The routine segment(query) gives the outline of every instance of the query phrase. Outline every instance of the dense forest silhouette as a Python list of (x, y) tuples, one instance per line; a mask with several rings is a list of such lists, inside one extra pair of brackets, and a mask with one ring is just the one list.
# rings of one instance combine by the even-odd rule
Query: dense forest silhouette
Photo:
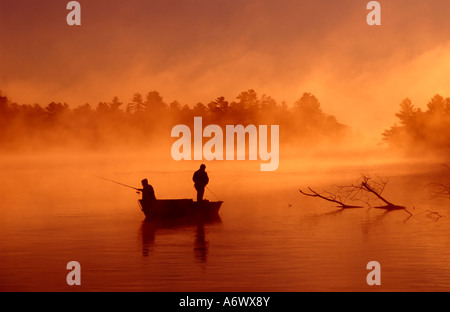
[[(203, 125), (216, 124), (221, 126), (242, 124), (269, 125), (280, 125), (280, 144), (287, 144), (291, 147), (308, 148), (322, 144), (330, 144), (330, 148), (334, 148), (345, 141), (351, 134), (350, 128), (322, 110), (319, 100), (310, 93), (304, 93), (296, 102), (289, 106), (284, 102), (279, 103), (271, 97), (266, 95), (259, 96), (254, 89), (241, 92), (232, 102), (221, 96), (206, 104), (198, 103), (194, 105), (182, 104), (177, 101), (166, 103), (158, 91), (151, 91), (144, 95), (135, 92), (127, 102), (115, 97), (109, 102), (99, 102), (95, 107), (87, 103), (73, 108), (66, 103), (52, 102), (44, 106), (37, 104), (17, 104), (0, 91), (0, 148), (4, 151), (37, 150), (61, 147), (74, 147), (92, 150), (106, 148), (137, 147), (147, 148), (167, 143), (172, 144), (175, 139), (170, 136), (172, 127), (178, 124), (185, 124), (193, 128), (193, 116), (203, 116)], [(406, 154), (419, 154), (426, 153), (448, 155), (450, 148), (450, 99), (436, 94), (427, 105), (427, 109), (416, 108), (408, 98), (400, 102), (400, 109), (396, 116), (399, 122), (380, 135), (390, 147)]]
[(395, 115), (399, 120), (400, 124), (396, 124), (383, 133), (383, 139), (393, 148), (404, 152), (408, 154), (418, 155), (435, 154), (443, 155), (448, 157), (450, 150), (450, 98), (444, 98), (437, 94), (427, 104), (427, 108), (424, 112), (421, 108), (415, 108), (409, 98), (404, 99), (400, 104), (400, 111)]
[(158, 142), (174, 143), (170, 135), (172, 127), (178, 124), (183, 124), (193, 127), (193, 116), (203, 116), (203, 125), (216, 124), (221, 126), (241, 124), (245, 126), (249, 124), (260, 125), (280, 125), (280, 143), (290, 143), (294, 145), (305, 142), (318, 143), (326, 140), (341, 141), (349, 132), (349, 127), (339, 123), (335, 117), (324, 113), (317, 98), (309, 93), (304, 93), (290, 108), (285, 102), (279, 103), (269, 96), (264, 95), (260, 96), (252, 89), (240, 93), (234, 101), (229, 101), (222, 96), (206, 104), (198, 103), (194, 105), (182, 104), (176, 101), (167, 104), (158, 91), (152, 91), (144, 95), (136, 93), (125, 103), (116, 96), (109, 102), (100, 102), (94, 107), (88, 104), (72, 108), (66, 103), (52, 102), (43, 107), (39, 104), (19, 104), (12, 101), (5, 95), (0, 92), (0, 147), (12, 150), (23, 149), (38, 149), (62, 146), (72, 146), (92, 149), (108, 147), (120, 147), (125, 145), (150, 147)]

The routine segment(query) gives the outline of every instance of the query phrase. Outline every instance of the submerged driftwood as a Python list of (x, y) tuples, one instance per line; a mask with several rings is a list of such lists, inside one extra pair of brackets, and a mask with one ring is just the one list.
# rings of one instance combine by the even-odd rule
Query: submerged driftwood
[(325, 196), (320, 194), (308, 187), (309, 191), (310, 189), (311, 194), (306, 193), (300, 189), (299, 188), (300, 193), (306, 196), (312, 197), (316, 197), (338, 204), (338, 207), (345, 208), (363, 208), (363, 206), (358, 206), (345, 204), (341, 198), (337, 195), (332, 193), (327, 193), (329, 197), (325, 197)]
[[(349, 186), (340, 187), (339, 192), (346, 194), (345, 199), (349, 199), (362, 201), (370, 207), (368, 194), (375, 196), (375, 198), (382, 201), (385, 205), (379, 206), (375, 206), (374, 208), (389, 210), (403, 210), (412, 216), (412, 213), (408, 211), (406, 207), (398, 205), (392, 203), (382, 196), (382, 192), (384, 191), (387, 182), (380, 179), (377, 181), (373, 181), (370, 176), (363, 175), (361, 180), (358, 184)], [(334, 193), (326, 192), (328, 196), (325, 196), (315, 191), (308, 187), (308, 188), (311, 193), (307, 193), (299, 189), (300, 193), (306, 196), (315, 197), (338, 204), (340, 208), (346, 209), (347, 208), (361, 208), (364, 206), (346, 204), (338, 194)]]
[(370, 184), (369, 181), (372, 179), (368, 176), (363, 176), (363, 179), (360, 185), (356, 187), (366, 191), (372, 194), (377, 198), (386, 204), (387, 205), (379, 206), (375, 206), (374, 208), (390, 210), (403, 210), (405, 211), (412, 216), (412, 213), (407, 210), (406, 207), (394, 204), (390, 202), (385, 198), (381, 195), (387, 183), (388, 182), (384, 182), (378, 183), (378, 186), (382, 188), (378, 190), (377, 191), (377, 187)]
[[(432, 193), (432, 198), (443, 197), (450, 197), (450, 184), (448, 185), (441, 183), (431, 183), (426, 186)], [(450, 170), (450, 168), (448, 165), (444, 164), (442, 166)]]

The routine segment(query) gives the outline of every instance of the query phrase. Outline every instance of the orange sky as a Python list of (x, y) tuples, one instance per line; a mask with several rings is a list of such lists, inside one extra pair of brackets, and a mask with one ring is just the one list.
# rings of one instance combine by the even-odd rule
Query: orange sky
[(450, 3), (445, 0), (417, 1), (395, 0), (381, 0), (382, 26), (371, 27), (366, 24), (366, 0), (325, 1), (297, 0), (288, 1), (250, 0), (133, 0), (129, 1), (107, 0), (80, 1), (82, 13), (82, 26), (70, 26), (66, 25), (66, 1), (1, 0), (0, 5), (0, 89), (15, 102), (46, 105), (51, 101), (67, 102), (74, 107), (89, 102), (93, 107), (100, 101), (108, 101), (117, 95), (124, 102), (128, 102), (135, 92), (159, 91), (167, 102), (177, 100), (183, 104), (207, 103), (221, 95), (231, 101), (242, 91), (252, 88), (260, 94), (270, 95), (278, 101), (285, 101), (290, 105), (305, 92), (311, 92), (319, 99), (325, 112), (336, 115), (338, 120), (359, 129), (370, 130), (378, 133), (393, 123), (399, 103), (408, 96), (416, 106), (424, 107), (435, 93), (450, 97), (450, 21), (448, 17)]

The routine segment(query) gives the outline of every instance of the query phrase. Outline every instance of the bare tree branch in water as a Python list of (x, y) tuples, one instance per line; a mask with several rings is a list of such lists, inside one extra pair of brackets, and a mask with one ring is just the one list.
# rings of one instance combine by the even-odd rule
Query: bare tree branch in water
[(328, 192), (325, 193), (328, 194), (328, 197), (324, 197), (326, 196), (320, 194), (308, 187), (311, 193), (306, 193), (300, 189), (299, 188), (300, 193), (306, 196), (313, 197), (317, 197), (337, 204), (342, 208), (364, 208), (361, 206), (348, 205), (344, 203), (342, 198), (339, 195)]
[(432, 183), (427, 186), (431, 189), (432, 194), (432, 198), (441, 197), (450, 197), (450, 186), (438, 183)]
[[(429, 188), (432, 194), (432, 198), (443, 197), (450, 197), (450, 184), (448, 185), (446, 185), (442, 183), (431, 183), (426, 186), (428, 188)], [(441, 165), (450, 170), (450, 168), (448, 165), (444, 164), (443, 165)]]
[[(402, 210), (409, 214), (409, 216), (405, 221), (414, 216), (406, 207), (395, 204), (390, 201), (384, 196), (382, 194), (388, 183), (387, 179), (383, 179), (379, 177), (375, 178), (366, 175), (362, 175), (361, 179), (356, 183), (349, 186), (338, 186), (338, 190), (334, 193), (328, 192), (324, 192), (321, 194), (308, 187), (310, 194), (299, 189), (300, 193), (306, 196), (319, 198), (331, 202), (338, 204), (340, 208), (363, 208), (363, 206), (350, 205), (345, 203), (345, 201), (359, 201), (372, 208), (371, 200), (382, 201), (385, 205), (375, 206), (373, 208), (383, 209), (387, 212), (395, 210)], [(444, 216), (435, 211), (426, 210), (415, 214), (416, 215), (423, 213), (427, 213), (427, 217), (437, 221)], [(450, 195), (450, 187), (448, 187), (445, 194)], [(449, 169), (450, 171), (450, 167), (446, 166)]]
[(434, 211), (426, 210), (427, 213), (428, 211), (427, 217), (432, 218), (436, 220), (437, 220), (443, 217), (443, 216), (439, 214), (440, 213)]
[(443, 218), (443, 215), (439, 214), (438, 212), (429, 210), (425, 210), (415, 214), (415, 216), (425, 213), (427, 213), (426, 216), (427, 217), (436, 221), (437, 221), (441, 218)]
[[(387, 180), (379, 179), (375, 180), (368, 176), (363, 175), (361, 181), (350, 186), (340, 186), (338, 193), (345, 194), (345, 199), (358, 200), (363, 202), (370, 207), (373, 207), (370, 203), (371, 197), (375, 196), (375, 198), (386, 204), (382, 206), (376, 206), (375, 208), (390, 210), (404, 210), (411, 216), (413, 215), (404, 206), (400, 206), (392, 203), (382, 196), (382, 194), (387, 184)], [(306, 196), (315, 197), (336, 203), (342, 208), (362, 208), (362, 206), (358, 206), (345, 204), (341, 196), (336, 193), (328, 193), (327, 197), (318, 193), (310, 188), (308, 188), (311, 193), (307, 193), (299, 189), (300, 193)]]
[(369, 176), (363, 175), (360, 184), (352, 186), (357, 190), (360, 190), (374, 195), (378, 199), (382, 201), (386, 205), (381, 206), (377, 206), (373, 208), (392, 210), (405, 210), (408, 214), (412, 216), (412, 213), (407, 210), (406, 207), (397, 205), (392, 203), (382, 196), (382, 194), (388, 182), (380, 178), (376, 180), (373, 179)]

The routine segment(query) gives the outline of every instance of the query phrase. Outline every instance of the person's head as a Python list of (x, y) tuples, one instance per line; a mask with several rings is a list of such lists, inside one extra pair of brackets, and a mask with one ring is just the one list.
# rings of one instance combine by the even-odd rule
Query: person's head
[(205, 171), (206, 167), (203, 163), (200, 167), (200, 170)]
[(147, 186), (148, 184), (148, 180), (147, 179), (143, 179), (141, 182), (143, 186)]

